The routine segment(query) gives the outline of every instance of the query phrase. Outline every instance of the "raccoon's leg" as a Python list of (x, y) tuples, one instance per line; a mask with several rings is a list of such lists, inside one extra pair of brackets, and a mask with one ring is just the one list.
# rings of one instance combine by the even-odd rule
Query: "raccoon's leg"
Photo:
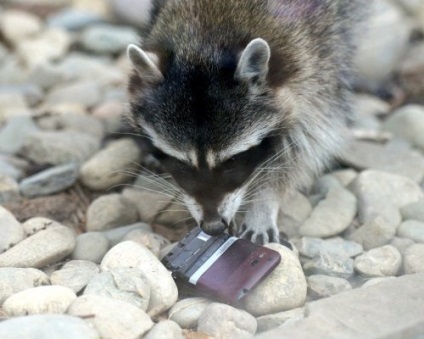
[(279, 232), (277, 224), (277, 220), (279, 208), (279, 197), (278, 190), (270, 187), (266, 187), (259, 190), (253, 197), (249, 208), (245, 215), (244, 220), (239, 230), (239, 236), (261, 245), (271, 242), (279, 243)]

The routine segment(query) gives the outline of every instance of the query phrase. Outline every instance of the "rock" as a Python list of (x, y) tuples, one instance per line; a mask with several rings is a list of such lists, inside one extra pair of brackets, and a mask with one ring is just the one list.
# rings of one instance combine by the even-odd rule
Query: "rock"
[(197, 331), (208, 335), (215, 338), (249, 338), (255, 334), (257, 327), (256, 319), (251, 315), (245, 311), (237, 309), (228, 305), (219, 303), (210, 303), (202, 313), (198, 321)]
[(83, 233), (77, 236), (76, 241), (76, 245), (72, 254), (72, 258), (76, 260), (87, 260), (99, 264), (108, 250), (109, 248), (109, 241), (107, 237), (100, 232), (86, 232), (88, 233)]
[(45, 90), (48, 90), (62, 82), (69, 80), (67, 73), (56, 64), (49, 62), (45, 62), (37, 65), (32, 69), (28, 77), (29, 82), (38, 86)]
[(286, 247), (282, 245), (274, 243), (270, 243), (265, 247), (278, 251), (282, 258), (281, 262), (273, 272), (272, 272), (244, 298), (243, 305), (244, 309), (250, 313), (256, 316), (284, 311), (298, 307), (303, 306), (306, 296), (307, 284), (301, 266), (297, 257), (293, 252)]
[(123, 105), (121, 102), (113, 100), (114, 101), (109, 101), (103, 102), (98, 105), (94, 108), (92, 112), (92, 116), (101, 121), (106, 129), (107, 133), (112, 133), (117, 132), (121, 126), (121, 121), (123, 114), (123, 109), (124, 111)]
[(171, 275), (158, 259), (145, 247), (130, 241), (126, 241), (114, 246), (105, 256), (101, 264), (102, 271), (108, 271), (118, 266), (135, 267), (141, 269), (146, 276), (152, 288), (150, 298), (148, 310), (149, 315), (153, 316), (157, 315), (170, 308), (176, 302), (178, 295), (177, 287)]
[(131, 139), (125, 138), (110, 142), (107, 146), (82, 165), (81, 172), (81, 180), (86, 186), (94, 190), (105, 190), (120, 184), (131, 181), (136, 171), (137, 173), (137, 165), (141, 160), (141, 151), (138, 145)]
[(332, 176), (336, 178), (344, 187), (348, 186), (358, 175), (358, 174), (359, 173), (352, 169), (347, 169), (343, 170), (339, 170), (334, 172), (332, 172)]
[(176, 244), (177, 246), (177, 242), (174, 242), (169, 245), (161, 249), (159, 255), (159, 259), (162, 260), (175, 246)]
[(0, 85), (0, 93), (15, 93), (23, 95), (28, 106), (33, 107), (40, 103), (44, 96), (43, 90), (38, 85), (31, 83), (27, 84), (12, 84)]
[(391, 111), (390, 104), (383, 100), (375, 96), (370, 95), (361, 93), (354, 96), (355, 97), (354, 106), (355, 110), (359, 115), (364, 116), (374, 116), (385, 115)]
[(145, 312), (130, 304), (114, 299), (92, 295), (84, 295), (75, 300), (68, 309), (68, 314), (80, 317), (84, 317), (86, 321), (97, 329), (101, 337), (106, 338), (140, 338), (153, 326), (153, 322)]
[(127, 27), (120, 27), (104, 24), (99, 24), (97, 25), (93, 25), (84, 30), (80, 38), (80, 42), (84, 49), (91, 52), (103, 54), (115, 54), (124, 51), (128, 44), (133, 43), (137, 43), (138, 39), (138, 34), (133, 28)]
[(48, 26), (58, 28), (65, 29), (71, 31), (77, 31), (86, 27), (93, 24), (97, 24), (103, 21), (102, 17), (93, 12), (80, 10), (71, 8), (67, 8), (49, 17), (47, 21)]
[[(0, 204), (6, 203), (12, 201), (18, 200), (20, 197), (18, 184), (14, 178), (4, 175), (0, 174), (0, 200)], [(1, 173), (1, 167), (0, 169), (0, 173)]]
[(361, 173), (356, 180), (352, 183), (351, 188), (358, 198), (358, 213), (359, 221), (363, 223), (370, 222), (378, 216), (382, 216), (389, 225), (396, 227), (400, 224), (401, 218), (399, 208), (424, 198), (424, 193), (416, 183), (409, 179), (396, 175), (374, 170), (366, 170)]
[(397, 231), (397, 236), (402, 238), (406, 238), (416, 241), (414, 242), (424, 243), (424, 222), (420, 222), (412, 220), (408, 220), (408, 221), (403, 222), (399, 227)]
[(424, 107), (416, 105), (407, 105), (395, 111), (385, 122), (382, 129), (391, 133), (397, 137), (406, 139), (413, 145), (424, 151), (424, 137), (422, 132), (424, 129)]
[(101, 232), (108, 238), (111, 248), (121, 242), (125, 235), (134, 230), (138, 230), (142, 232), (152, 232), (152, 229), (150, 225), (142, 222), (140, 222), (127, 226), (119, 227)]
[(25, 11), (13, 10), (6, 10), (2, 13), (2, 17), (0, 21), (0, 29), (5, 39), (10, 43), (16, 46), (20, 41), (34, 38), (37, 34), (41, 32), (42, 28), (42, 21), (36, 16)]
[(118, 266), (107, 272), (103, 272), (91, 279), (84, 291), (84, 295), (94, 295), (116, 299), (131, 304), (144, 311), (146, 311), (148, 307), (151, 294), (149, 280), (140, 269), (133, 267), (120, 267)]
[[(24, 239), (24, 231), (22, 226), (9, 211), (4, 208), (0, 205), (0, 253), (4, 252), (8, 250), (20, 242)], [(2, 257), (1, 253), (0, 258)]]
[(197, 297), (193, 297), (180, 300), (173, 306), (172, 306), (168, 312), (168, 319), (175, 321), (180, 327), (187, 329), (193, 329), (197, 328), (198, 324), (198, 320), (200, 316), (206, 308), (207, 306), (211, 304), (211, 301), (204, 298)]
[(303, 265), (303, 269), (306, 275), (327, 275), (333, 277), (337, 277), (345, 279), (349, 279), (354, 273), (353, 261), (351, 258), (343, 257), (334, 254), (321, 251), (318, 256), (308, 261)]
[(0, 322), (0, 337), (6, 339), (11, 339), (34, 338), (35, 334), (37, 339), (48, 339), (57, 338), (59, 333), (61, 339), (98, 339), (99, 335), (97, 331), (84, 320), (73, 316), (54, 314), (47, 314), (45, 315), (33, 315), (13, 318)]
[(70, 84), (64, 84), (59, 86), (55, 88), (49, 92), (45, 99), (45, 104), (50, 105), (61, 103), (78, 103), (83, 105), (87, 107), (91, 107), (97, 104), (101, 99), (101, 92), (98, 83), (93, 81), (84, 80), (84, 81), (75, 82)]
[(130, 232), (124, 236), (123, 241), (133, 241), (143, 245), (147, 248), (158, 258), (160, 253), (161, 248), (165, 247), (171, 243), (165, 238), (158, 234), (146, 232), (146, 231), (138, 229), (139, 230), (134, 230)]
[(403, 255), (407, 248), (408, 248), (415, 243), (413, 240), (409, 239), (395, 237), (389, 244), (397, 248), (399, 252)]
[(291, 196), (281, 203), (277, 223), (281, 232), (283, 232), (290, 238), (298, 235), (299, 231), (299, 226), (308, 218), (312, 211), (312, 207), (308, 199), (303, 195), (299, 192), (295, 191)]
[(50, 164), (59, 165), (74, 162), (81, 163), (87, 159), (96, 152), (100, 145), (99, 140), (84, 133), (69, 131), (42, 132), (32, 133), (26, 140), (23, 150), (23, 155), (27, 158), (38, 164)]
[(331, 189), (337, 189), (343, 187), (341, 184), (340, 180), (338, 180), (335, 176), (328, 174), (321, 177), (316, 180), (313, 186), (313, 192), (322, 196), (326, 196)]
[(173, 321), (169, 320), (163, 320), (156, 324), (144, 338), (147, 339), (167, 339), (171, 338), (176, 339), (184, 339), (185, 337), (183, 334), (182, 330), (178, 324)]
[(0, 175), (10, 177), (16, 180), (20, 179), (24, 176), (23, 169), (23, 168), (14, 163), (14, 158), (0, 154)]
[(65, 313), (70, 304), (76, 299), (75, 293), (69, 288), (61, 286), (40, 286), (36, 287), (30, 288), (14, 294), (5, 300), (2, 307), (9, 316), (21, 316), (31, 314)]
[(48, 195), (63, 191), (73, 185), (76, 181), (78, 177), (79, 168), (76, 163), (69, 163), (67, 164), (53, 167), (26, 178), (20, 184), (20, 190), (23, 196), (30, 198), (43, 195)]
[(32, 133), (37, 131), (38, 129), (30, 117), (26, 116), (15, 116), (10, 118), (9, 118), (6, 124), (0, 131), (0, 153), (12, 154), (16, 154), (20, 151), (23, 146), (28, 135)]
[(150, 19), (149, 13), (151, 12), (152, 6), (152, 2), (147, 0), (136, 1), (128, 0), (109, 0), (108, 2), (115, 17), (121, 22), (141, 28), (145, 28), (149, 25)]
[(366, 223), (362, 226), (354, 231), (349, 237), (349, 239), (358, 243), (362, 245), (365, 250), (380, 247), (389, 243), (394, 237), (396, 233), (396, 228), (386, 222), (384, 218), (378, 216), (374, 219)]
[(25, 98), (22, 94), (13, 92), (11, 93), (0, 93), (0, 123), (4, 123), (8, 119), (13, 116), (22, 115), (29, 115), (27, 105)]
[(34, 235), (27, 238), (16, 245), (4, 253), (0, 255), (0, 267), (29, 267), (40, 268), (60, 261), (72, 252), (75, 246), (75, 236), (73, 231), (64, 226), (58, 226), (38, 232)]
[(122, 226), (134, 223), (138, 220), (138, 214), (134, 205), (120, 194), (115, 193), (101, 196), (92, 202), (87, 211), (87, 222), (86, 227), (87, 231), (98, 231), (110, 229), (118, 226)]
[(61, 224), (53, 220), (47, 218), (41, 217), (36, 217), (26, 220), (22, 225), (24, 229), (26, 236), (29, 236), (35, 234), (40, 231), (59, 226), (63, 226)]
[(95, 264), (91, 262), (83, 260), (73, 260), (68, 262), (59, 270), (52, 273), (50, 277), (51, 283), (53, 285), (58, 285), (68, 287), (76, 293), (80, 292), (88, 283), (92, 278), (99, 274), (99, 267)]
[(318, 203), (307, 220), (303, 223), (299, 230), (299, 231), (302, 236), (321, 237), (328, 237), (336, 235), (346, 230), (356, 214), (357, 210), (356, 205), (356, 199), (354, 195), (345, 189), (339, 188), (334, 188), (329, 191), (325, 199)]
[(419, 200), (419, 201), (406, 205), (401, 208), (401, 212), (403, 220), (414, 220), (422, 222), (424, 222), (424, 200)]
[(397, 278), (393, 276), (388, 276), (390, 277), (381, 277), (369, 279), (360, 287), (362, 287), (366, 288), (367, 287), (373, 286), (379, 284), (388, 280), (394, 279), (398, 279)]
[(357, 255), (362, 253), (363, 249), (361, 245), (356, 242), (352, 241), (347, 241), (341, 238), (332, 238), (324, 240), (318, 238), (304, 237), (300, 240), (299, 248), (299, 252), (303, 255), (307, 257), (312, 258), (319, 255), (320, 251), (325, 251), (326, 253), (333, 254), (337, 255), (341, 257), (353, 257)]
[(336, 294), (352, 289), (351, 285), (347, 280), (340, 278), (323, 275), (312, 275), (307, 277), (308, 289), (308, 296), (313, 300), (328, 297), (332, 295)]
[(424, 272), (424, 244), (415, 244), (406, 249), (403, 258), (403, 270), (405, 274), (411, 274), (420, 273)]
[(291, 310), (287, 311), (263, 316), (257, 318), (257, 326), (258, 324), (257, 332), (264, 332), (284, 325), (290, 323), (294, 323), (304, 318), (304, 312), (305, 312), (304, 308), (298, 308)]
[(375, 277), (394, 276), (398, 273), (402, 263), (402, 257), (398, 250), (393, 246), (389, 245), (385, 245), (385, 246), (373, 249), (359, 256), (355, 259), (354, 266), (356, 271), (363, 276), (368, 277)]

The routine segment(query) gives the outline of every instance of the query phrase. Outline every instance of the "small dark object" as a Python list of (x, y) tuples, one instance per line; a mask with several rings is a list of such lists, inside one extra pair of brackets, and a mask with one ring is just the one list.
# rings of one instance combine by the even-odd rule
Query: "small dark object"
[(200, 227), (195, 227), (163, 258), (162, 262), (172, 273), (180, 288), (194, 288), (200, 293), (216, 298), (221, 301), (234, 304), (241, 300), (244, 296), (276, 267), (281, 259), (280, 254), (273, 250), (255, 244), (247, 240), (234, 237), (228, 234), (224, 234), (214, 237), (208, 235), (201, 231)]

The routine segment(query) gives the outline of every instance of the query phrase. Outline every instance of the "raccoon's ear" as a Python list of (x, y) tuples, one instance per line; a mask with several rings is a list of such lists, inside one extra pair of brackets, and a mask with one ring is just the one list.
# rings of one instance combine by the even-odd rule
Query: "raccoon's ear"
[(140, 77), (144, 81), (151, 83), (155, 83), (160, 82), (163, 78), (163, 76), (156, 64), (158, 60), (156, 55), (152, 53), (147, 53), (135, 45), (130, 44), (127, 49), (127, 53), (129, 58)]
[(256, 38), (249, 43), (243, 51), (240, 57), (235, 74), (236, 78), (247, 81), (251, 83), (256, 83), (259, 81), (264, 81), (268, 73), (268, 64), (270, 59), (271, 53), (270, 48), (267, 42), (260, 38)]

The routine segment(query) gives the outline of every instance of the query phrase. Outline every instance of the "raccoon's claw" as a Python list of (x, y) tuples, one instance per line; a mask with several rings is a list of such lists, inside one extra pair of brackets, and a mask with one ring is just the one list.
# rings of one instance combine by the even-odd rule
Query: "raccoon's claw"
[(272, 226), (268, 228), (252, 228), (244, 223), (241, 227), (239, 237), (249, 240), (259, 245), (263, 245), (272, 242), (276, 243), (280, 243), (279, 233), (278, 228)]

